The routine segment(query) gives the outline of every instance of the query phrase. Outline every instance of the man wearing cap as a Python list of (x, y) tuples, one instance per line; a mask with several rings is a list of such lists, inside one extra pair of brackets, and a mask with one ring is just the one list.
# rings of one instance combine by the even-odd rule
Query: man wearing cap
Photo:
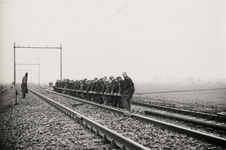
[(122, 75), (124, 78), (122, 90), (121, 100), (122, 102), (123, 108), (129, 111), (131, 110), (131, 100), (133, 95), (135, 91), (134, 84), (131, 78), (127, 76), (127, 73), (125, 72), (124, 71)]

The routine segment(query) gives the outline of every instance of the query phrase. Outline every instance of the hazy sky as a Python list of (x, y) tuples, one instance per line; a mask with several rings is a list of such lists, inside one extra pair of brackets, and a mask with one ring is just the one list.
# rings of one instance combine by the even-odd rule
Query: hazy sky
[[(162, 77), (168, 75), (184, 78), (191, 76), (204, 79), (216, 77), (221, 78), (226, 78), (226, 0), (113, 0), (1, 0), (1, 43), (0, 82), (12, 82), (14, 78), (13, 53), (13, 45), (15, 41), (17, 46), (60, 46), (62, 43), (63, 51), (63, 78), (75, 79), (81, 79), (85, 78), (92, 79), (95, 77), (99, 78), (105, 76), (121, 76), (123, 71), (127, 72), (130, 77), (136, 82), (143, 81), (149, 81), (156, 77)], [(26, 64), (30, 63), (35, 64), (40, 63), (40, 82), (52, 82), (60, 78), (60, 54), (59, 50), (27, 49), (16, 49), (16, 62)], [(29, 73), (29, 82), (38, 82), (38, 66), (34, 65), (28, 66), (17, 65), (17, 83), (21, 82), (22, 77), (26, 71)]]

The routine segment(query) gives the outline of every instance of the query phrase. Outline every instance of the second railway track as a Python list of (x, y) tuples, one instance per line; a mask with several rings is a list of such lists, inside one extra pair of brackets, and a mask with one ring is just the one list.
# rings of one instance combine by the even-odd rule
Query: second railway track
[(226, 120), (226, 116), (222, 116), (215, 114), (206, 113), (194, 111), (181, 109), (180, 108), (163, 106), (152, 104), (146, 102), (136, 101), (132, 101), (132, 104), (140, 106), (144, 106), (144, 107), (157, 109), (162, 110), (169, 111), (175, 113), (184, 114), (197, 117), (209, 119), (219, 121), (225, 122)]
[(226, 131), (225, 117), (221, 116), (218, 116), (214, 114), (211, 114), (196, 112), (185, 110), (181, 110), (177, 108), (171, 108), (163, 106), (152, 105), (145, 103), (137, 102), (133, 101), (132, 104), (135, 105), (136, 109), (141, 109), (142, 109), (145, 114), (148, 115), (156, 116), (168, 119), (171, 119), (180, 121), (194, 125), (200, 126), (200, 127), (204, 129), (205, 128), (210, 131), (211, 130), (215, 132), (216, 130), (218, 133), (222, 133), (220, 134), (225, 135)]
[[(218, 137), (208, 134), (196, 131), (178, 126), (152, 119), (142, 116), (135, 114), (129, 114), (129, 118), (132, 118), (136, 120), (140, 120), (142, 122), (147, 122), (158, 126), (163, 129), (165, 131), (169, 129), (179, 133), (185, 134), (188, 136), (194, 137), (195, 138), (200, 139), (209, 143), (211, 143), (215, 145), (219, 145), (225, 147), (226, 139)], [(65, 97), (82, 102), (83, 103), (89, 103), (98, 107), (105, 107), (105, 106), (90, 102), (67, 95), (63, 94), (56, 93), (52, 91), (47, 91), (53, 93), (52, 96), (58, 94)], [(125, 112), (121, 110), (116, 109), (109, 107), (107, 107), (105, 108), (115, 113), (116, 112), (121, 115), (125, 114)], [(140, 132), (144, 134), (144, 138), (145, 136), (147, 139), (145, 132), (147, 131), (144, 131), (142, 132), (142, 128)], [(126, 131), (127, 134), (133, 135), (133, 133)], [(144, 145), (148, 145), (147, 142), (144, 142), (143, 146)], [(151, 144), (152, 143), (153, 145), (153, 140), (152, 142), (148, 142)], [(77, 109), (79, 107), (78, 105)], [(102, 122), (104, 121), (102, 120), (101, 120)], [(171, 133), (168, 134), (171, 135)], [(149, 129), (152, 130), (154, 129)], [(166, 137), (168, 136), (167, 134)], [(166, 144), (169, 145), (171, 144)], [(117, 121), (116, 119), (115, 121)], [(152, 146), (151, 148), (153, 148)]]

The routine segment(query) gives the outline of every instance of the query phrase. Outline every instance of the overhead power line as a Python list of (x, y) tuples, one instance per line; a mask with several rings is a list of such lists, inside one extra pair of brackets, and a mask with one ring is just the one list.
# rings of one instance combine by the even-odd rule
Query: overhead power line
[[(71, 33), (72, 34), (79, 30), (80, 29), (92, 19), (94, 18), (94, 17), (103, 7), (104, 6), (106, 5), (108, 1), (107, 1), (102, 5), (101, 5), (95, 13), (87, 20), (78, 28), (77, 29), (76, 31)], [(66, 37), (64, 38), (62, 43), (64, 43), (64, 42), (66, 39)]]
[(55, 11), (58, 5), (60, 0), (56, 1), (58, 2), (55, 2), (55, 5), (51, 7), (51, 10), (49, 14), (48, 20), (46, 20), (45, 24), (47, 21), (47, 28), (46, 26), (44, 27), (43, 28), (42, 33), (41, 31), (41, 35), (38, 40), (38, 43), (40, 43), (40, 41), (41, 41), (44, 34), (45, 32), (45, 35), (47, 31), (45, 31), (49, 28), (50, 22)]
[(74, 42), (71, 44), (71, 45), (77, 42), (88, 35), (89, 34), (102, 25), (109, 20), (115, 15), (125, 8), (126, 7), (133, 2), (133, 0), (127, 3), (127, 4), (122, 7), (117, 11), (102, 22), (92, 29), (86, 33)]

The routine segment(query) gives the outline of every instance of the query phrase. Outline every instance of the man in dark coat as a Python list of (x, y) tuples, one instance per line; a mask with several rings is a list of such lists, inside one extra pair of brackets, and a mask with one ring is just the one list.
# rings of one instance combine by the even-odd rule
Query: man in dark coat
[(90, 100), (91, 100), (91, 94), (89, 93), (91, 88), (92, 82), (92, 80), (87, 80), (86, 82), (85, 93), (86, 91), (85, 98), (85, 99)]
[(103, 100), (102, 97), (103, 99), (102, 94), (102, 87), (103, 89), (102, 85), (104, 81), (103, 82), (103, 78), (100, 78), (97, 82), (96, 84), (95, 91), (97, 94), (95, 103), (96, 102), (102, 104), (103, 102)]
[(85, 77), (85, 79), (81, 81), (80, 85), (80, 89), (78, 90), (82, 93), (80, 93), (80, 98), (85, 99), (85, 95), (86, 97), (85, 92), (87, 80)]
[(58, 78), (56, 82), (55, 81), (55, 86), (53, 86), (55, 92), (59, 92), (58, 91), (57, 87), (58, 88), (59, 81)]
[(110, 95), (111, 89), (110, 83), (111, 85), (110, 80), (107, 80), (107, 77), (104, 83), (104, 92), (103, 99), (104, 103), (102, 104), (107, 105), (109, 105), (111, 102), (111, 96), (107, 96)]
[(112, 83), (113, 83), (112, 89), (113, 93), (113, 95), (118, 95), (117, 96), (113, 96), (113, 101), (112, 106), (115, 107), (123, 108), (122, 105), (121, 100), (121, 96), (120, 97), (119, 95), (121, 95), (122, 84), (123, 86), (123, 81), (121, 77), (115, 77), (117, 78), (113, 79)]
[(131, 110), (131, 100), (133, 95), (135, 91), (134, 84), (131, 78), (127, 76), (126, 72), (122, 72), (124, 73), (122, 74), (124, 78), (124, 80), (122, 90), (121, 100), (122, 102), (123, 108), (129, 111)]
[(26, 71), (24, 78), (23, 76), (21, 85), (22, 93), (22, 98), (25, 98), (26, 97), (26, 93), (28, 93), (27, 81), (28, 77), (28, 73)]
[(75, 96), (79, 98), (80, 98), (80, 92), (79, 92), (82, 81), (83, 80), (78, 80), (77, 79), (76, 84), (74, 88), (76, 91), (76, 95)]
[(91, 95), (91, 101), (96, 102), (96, 99), (97, 95), (95, 90), (96, 88), (96, 86), (98, 79), (96, 78), (95, 77), (93, 81), (92, 79), (91, 88), (90, 90), (92, 94)]
[(73, 90), (74, 84), (74, 80), (69, 80), (69, 85), (68, 86), (69, 92), (68, 90), (68, 95), (74, 96), (74, 92), (70, 90)]

